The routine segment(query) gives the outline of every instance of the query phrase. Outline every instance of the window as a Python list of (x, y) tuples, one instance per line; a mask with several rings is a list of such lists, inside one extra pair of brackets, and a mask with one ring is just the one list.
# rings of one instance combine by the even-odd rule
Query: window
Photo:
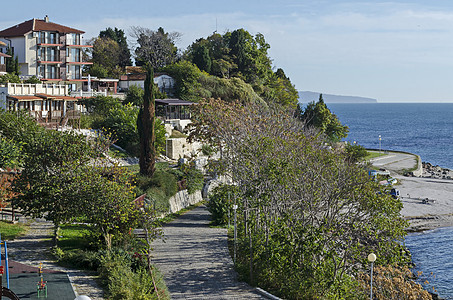
[(60, 78), (58, 76), (57, 67), (53, 65), (47, 65), (46, 70), (46, 74), (45, 78), (50, 79), (56, 79)]
[(79, 65), (72, 65), (70, 66), (70, 70), (71, 76), (70, 74), (70, 79), (81, 79), (81, 66)]
[(46, 78), (45, 75), (45, 66), (43, 65), (39, 65), (38, 68), (38, 72), (37, 76), (40, 78)]
[(71, 50), (71, 57), (70, 61), (73, 62), (81, 62), (80, 57), (81, 59), (80, 50), (81, 49), (74, 48), (72, 49)]

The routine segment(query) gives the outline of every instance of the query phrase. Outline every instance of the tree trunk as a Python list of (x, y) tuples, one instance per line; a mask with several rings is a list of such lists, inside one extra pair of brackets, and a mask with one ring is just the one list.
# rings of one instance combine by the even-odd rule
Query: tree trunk
[(155, 104), (153, 82), (154, 74), (151, 66), (147, 72), (147, 76), (145, 82), (145, 89), (143, 107), (141, 107), (137, 122), (137, 127), (140, 138), (140, 158), (139, 162), (140, 168), (140, 174), (145, 176), (152, 177), (155, 169), (155, 159), (156, 155), (155, 146), (155, 135), (154, 131), (155, 123)]

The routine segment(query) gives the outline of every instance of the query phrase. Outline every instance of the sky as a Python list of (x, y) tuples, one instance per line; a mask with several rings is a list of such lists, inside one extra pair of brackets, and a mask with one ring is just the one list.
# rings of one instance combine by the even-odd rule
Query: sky
[[(164, 1), (142, 0), (80, 0), (76, 1), (22, 0), (2, 2), (2, 16), (0, 20), (0, 29), (4, 29), (30, 19), (49, 17), (50, 21), (85, 31), (85, 40), (96, 36), (107, 27), (117, 27), (129, 34), (131, 26), (141, 26), (156, 30), (161, 26), (168, 32), (178, 32), (182, 35), (176, 46), (183, 51), (198, 38), (210, 36), (215, 30), (222, 34), (242, 27), (252, 34), (262, 33), (270, 45), (269, 54), (275, 68), (282, 68), (298, 90), (374, 98), (381, 102), (453, 102), (453, 0), (388, 1), (298, 0), (232, 0), (228, 1), (204, 0), (197, 1), (183, 0)], [(134, 40), (129, 37), (128, 42), (133, 46)]]

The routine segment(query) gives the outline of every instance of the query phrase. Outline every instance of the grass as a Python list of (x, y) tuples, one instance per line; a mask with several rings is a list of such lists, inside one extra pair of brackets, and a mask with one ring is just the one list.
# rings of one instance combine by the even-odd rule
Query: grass
[(88, 225), (78, 224), (67, 224), (61, 226), (58, 233), (59, 237), (58, 246), (64, 251), (69, 251), (79, 249), (86, 249), (89, 247), (89, 243), (86, 237), (89, 233), (90, 229)]
[(367, 151), (368, 154), (365, 158), (364, 156), (364, 160), (368, 161), (368, 160), (379, 157), (387, 155), (387, 154), (383, 152), (379, 153), (381, 152), (370, 151)]
[(14, 224), (9, 222), (1, 221), (0, 222), (0, 227), (1, 239), (4, 240), (11, 240), (25, 234), (28, 229), (28, 225), (22, 223), (18, 223)]

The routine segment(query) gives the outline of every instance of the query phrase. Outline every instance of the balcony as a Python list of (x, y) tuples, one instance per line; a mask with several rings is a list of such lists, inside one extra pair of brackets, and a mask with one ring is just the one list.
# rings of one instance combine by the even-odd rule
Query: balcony
[(0, 64), (0, 72), (6, 72), (6, 65), (4, 64)]
[(26, 84), (12, 83), (8, 83), (2, 86), (7, 86), (9, 95), (28, 95), (45, 94), (59, 96), (64, 96), (68, 94), (68, 85), (44, 84)]

